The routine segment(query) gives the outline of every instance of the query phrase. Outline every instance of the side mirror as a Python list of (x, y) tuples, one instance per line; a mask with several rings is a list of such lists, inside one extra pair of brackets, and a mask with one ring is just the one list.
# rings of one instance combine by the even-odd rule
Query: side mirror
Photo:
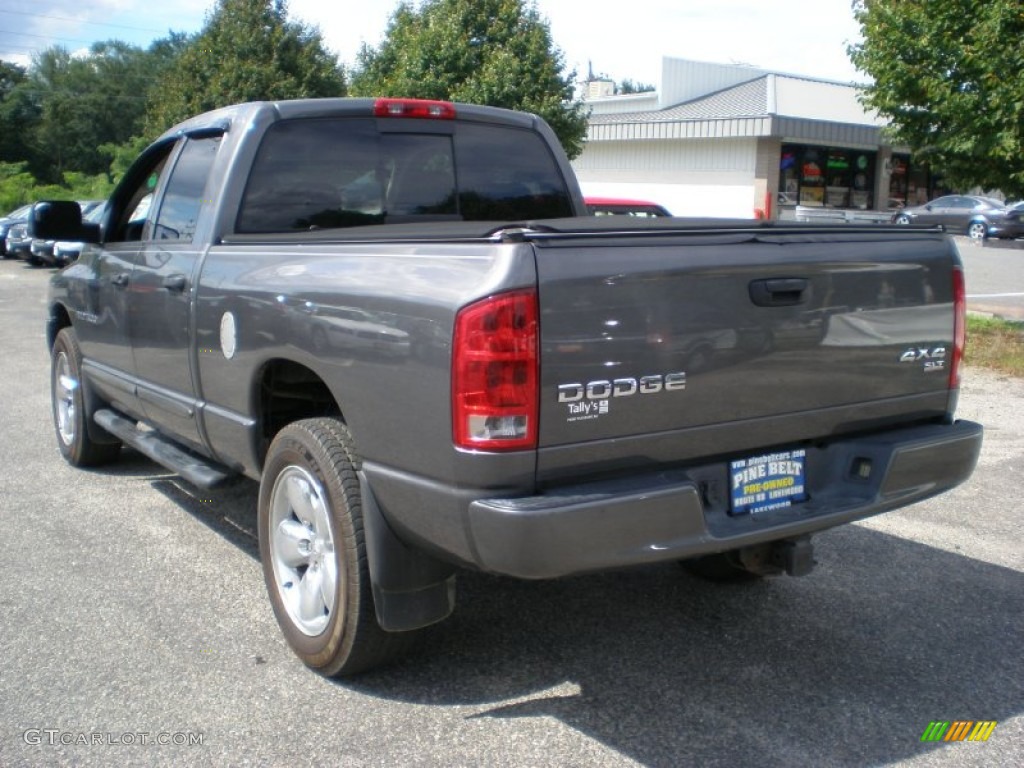
[(931, 204), (927, 204), (925, 207), (926, 210), (930, 211), (932, 210), (932, 206)]
[(100, 229), (97, 224), (83, 223), (81, 209), (76, 201), (42, 201), (33, 205), (28, 218), (28, 233), (34, 238), (46, 240), (62, 240), (98, 243), (100, 239)]

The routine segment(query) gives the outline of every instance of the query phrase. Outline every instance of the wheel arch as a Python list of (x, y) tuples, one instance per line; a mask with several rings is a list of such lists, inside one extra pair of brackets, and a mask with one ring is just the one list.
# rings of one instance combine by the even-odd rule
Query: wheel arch
[[(80, 383), (85, 414), (84, 425), (90, 439), (98, 445), (120, 445), (120, 441), (97, 424), (92, 415), (104, 405), (93, 389), (87, 376), (82, 373)], [(74, 334), (75, 330), (69, 311), (63, 304), (57, 303), (51, 306), (47, 324), (47, 348), (52, 358), (57, 337), (63, 330), (67, 329)], [(53, 373), (51, 368), (51, 378)]]
[(65, 328), (73, 326), (69, 310), (62, 303), (55, 303), (50, 307), (46, 330), (47, 342), (47, 348), (52, 350), (54, 343), (59, 332)]
[(257, 456), (260, 470), (262, 470), (270, 444), (278, 432), (289, 424), (303, 419), (327, 416), (338, 419), (347, 425), (340, 403), (322, 376), (308, 366), (287, 358), (273, 358), (262, 365), (253, 383), (253, 413), (258, 415), (258, 447)]
[(387, 631), (407, 631), (429, 625), (447, 617), (454, 608), (454, 566), (438, 561), (400, 539), (379, 507), (359, 461), (357, 436), (352, 435), (339, 399), (318, 373), (307, 365), (286, 358), (276, 358), (263, 365), (255, 384), (255, 413), (259, 413), (259, 464), (261, 473), (266, 462), (268, 449), (276, 434), (287, 425), (300, 420), (325, 416), (337, 419), (348, 429), (353, 442), (348, 453), (359, 479), (367, 544), (367, 557), (378, 623)]

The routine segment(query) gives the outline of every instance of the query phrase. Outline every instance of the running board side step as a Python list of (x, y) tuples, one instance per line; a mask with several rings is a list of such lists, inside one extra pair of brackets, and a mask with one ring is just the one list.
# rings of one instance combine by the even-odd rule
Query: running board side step
[(231, 471), (182, 447), (154, 431), (140, 430), (135, 422), (110, 409), (100, 409), (94, 413), (94, 421), (108, 432), (157, 463), (174, 472), (195, 486), (206, 489), (213, 488), (221, 484), (234, 475)]

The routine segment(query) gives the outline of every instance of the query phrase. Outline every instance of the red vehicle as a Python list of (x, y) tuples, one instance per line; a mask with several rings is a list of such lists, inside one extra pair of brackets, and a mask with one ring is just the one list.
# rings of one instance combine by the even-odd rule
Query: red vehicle
[(652, 202), (639, 200), (596, 197), (585, 197), (585, 203), (590, 214), (598, 216), (619, 215), (624, 215), (641, 218), (656, 217), (668, 217), (673, 215), (662, 206)]

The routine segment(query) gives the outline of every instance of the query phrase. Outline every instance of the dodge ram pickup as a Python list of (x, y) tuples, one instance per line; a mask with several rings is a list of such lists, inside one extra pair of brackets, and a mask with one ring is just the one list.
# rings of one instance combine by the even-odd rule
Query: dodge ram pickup
[(954, 418), (964, 340), (964, 277), (955, 247), (939, 229), (590, 217), (566, 158), (549, 127), (535, 116), (479, 106), (400, 99), (335, 99), (237, 105), (195, 117), (170, 130), (144, 151), (113, 193), (99, 223), (84, 222), (76, 203), (41, 201), (31, 213), (34, 237), (89, 242), (77, 262), (53, 276), (47, 304), (53, 414), (59, 451), (75, 467), (110, 463), (126, 444), (202, 488), (242, 475), (260, 482), (256, 518), (263, 572), (274, 613), (291, 647), (306, 664), (326, 676), (352, 675), (398, 657), (426, 627), (453, 611), (458, 570), (470, 568), (532, 580), (674, 560), (713, 580), (807, 573), (813, 566), (811, 534), (932, 497), (969, 478), (981, 449), (982, 427)]

